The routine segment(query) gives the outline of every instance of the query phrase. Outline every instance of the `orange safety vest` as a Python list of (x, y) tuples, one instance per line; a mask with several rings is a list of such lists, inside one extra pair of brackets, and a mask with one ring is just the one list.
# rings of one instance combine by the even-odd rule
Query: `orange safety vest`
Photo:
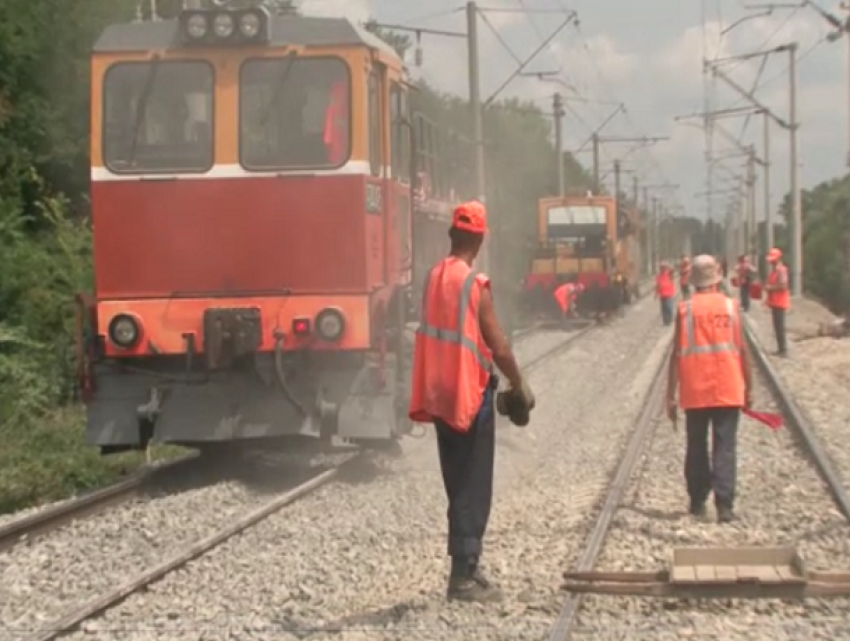
[(418, 422), (429, 422), (440, 419), (459, 432), (467, 432), (471, 427), (481, 407), (492, 370), (492, 356), (482, 337), (479, 322), (479, 303), (482, 289), (490, 286), (488, 277), (475, 272), (463, 261), (454, 257), (448, 257), (436, 265), (429, 273), (424, 286), (420, 325), (415, 340), (411, 398), (409, 409), (409, 419)]
[(575, 286), (571, 283), (567, 283), (557, 288), (553, 293), (554, 297), (563, 313), (567, 313), (574, 298)]
[(658, 275), (656, 283), (657, 293), (660, 298), (672, 298), (675, 294), (675, 286), (672, 278), (669, 272), (663, 272)]
[(790, 308), (790, 292), (788, 288), (788, 274), (786, 265), (777, 265), (776, 269), (771, 272), (768, 277), (767, 284), (770, 286), (778, 285), (781, 281), (785, 283), (785, 289), (777, 291), (768, 291), (766, 303), (771, 308), (781, 309), (786, 310)]
[(717, 407), (743, 407), (745, 399), (745, 385), (742, 368), (741, 352), (742, 348), (742, 331), (737, 302), (719, 292), (697, 293), (689, 300), (679, 304), (679, 391), (680, 405), (684, 410)]
[(328, 162), (333, 165), (338, 165), (345, 161), (348, 150), (349, 137), (348, 126), (349, 113), (348, 104), (348, 93), (346, 81), (337, 81), (330, 87), (329, 102), (326, 110), (323, 137), (323, 141), (328, 151)]

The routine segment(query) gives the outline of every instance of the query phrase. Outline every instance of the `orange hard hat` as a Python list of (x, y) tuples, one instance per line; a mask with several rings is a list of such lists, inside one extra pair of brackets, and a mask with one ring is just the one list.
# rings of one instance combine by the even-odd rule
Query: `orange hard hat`
[(486, 210), (483, 204), (477, 201), (468, 201), (457, 206), (453, 212), (452, 227), (472, 233), (477, 234), (485, 234), (487, 230), (486, 218), (487, 218)]
[(772, 248), (768, 253), (766, 259), (769, 262), (775, 262), (779, 261), (782, 257), (782, 252), (777, 248)]

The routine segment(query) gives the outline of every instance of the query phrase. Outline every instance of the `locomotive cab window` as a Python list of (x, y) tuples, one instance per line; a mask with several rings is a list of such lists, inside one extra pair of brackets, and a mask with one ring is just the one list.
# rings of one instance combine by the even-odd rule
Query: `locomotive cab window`
[(288, 58), (246, 60), (240, 72), (240, 148), (241, 162), (247, 169), (260, 170), (268, 169), (329, 168), (340, 167), (349, 160), (351, 145), (351, 92), (349, 71), (345, 62), (337, 58)]
[(213, 166), (213, 103), (214, 69), (205, 62), (154, 61), (142, 63), (116, 63), (107, 70), (103, 84), (103, 152), (105, 164), (110, 171), (117, 173), (168, 172), (205, 172)]

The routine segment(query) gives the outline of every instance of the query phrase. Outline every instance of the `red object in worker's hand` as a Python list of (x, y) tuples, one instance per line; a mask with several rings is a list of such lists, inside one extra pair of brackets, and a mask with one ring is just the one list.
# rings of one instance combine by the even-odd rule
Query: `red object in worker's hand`
[(743, 409), (744, 414), (757, 421), (763, 424), (772, 430), (778, 430), (783, 426), (784, 420), (781, 414), (766, 412), (759, 412), (747, 409)]
[(736, 275), (731, 278), (731, 283), (733, 287), (739, 287), (739, 280)]
[(750, 298), (756, 300), (760, 300), (762, 297), (762, 284), (759, 282), (754, 282), (750, 284), (749, 290), (750, 294)]

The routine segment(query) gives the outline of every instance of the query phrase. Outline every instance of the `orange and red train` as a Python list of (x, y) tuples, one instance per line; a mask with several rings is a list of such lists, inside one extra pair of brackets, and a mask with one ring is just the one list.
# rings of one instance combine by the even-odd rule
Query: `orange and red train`
[(91, 196), (96, 276), (94, 295), (79, 296), (79, 377), (88, 408), (87, 440), (105, 453), (144, 448), (151, 442), (172, 442), (197, 447), (236, 440), (302, 436), (385, 442), (407, 433), (408, 323), (416, 273), (447, 249), (447, 211), (463, 190), (458, 173), (446, 161), (450, 135), (411, 107), (411, 90), (401, 58), (383, 41), (345, 19), (271, 15), (263, 9), (185, 10), (178, 19), (111, 25), (95, 44), (91, 62)]
[(639, 222), (636, 211), (626, 211), (613, 196), (587, 194), (543, 198), (538, 203), (538, 233), (529, 271), (524, 282), (527, 307), (538, 313), (555, 310), (553, 292), (563, 282), (572, 282), (582, 285), (584, 291), (578, 304), (582, 312), (592, 314), (618, 307), (637, 294), (640, 264)]

